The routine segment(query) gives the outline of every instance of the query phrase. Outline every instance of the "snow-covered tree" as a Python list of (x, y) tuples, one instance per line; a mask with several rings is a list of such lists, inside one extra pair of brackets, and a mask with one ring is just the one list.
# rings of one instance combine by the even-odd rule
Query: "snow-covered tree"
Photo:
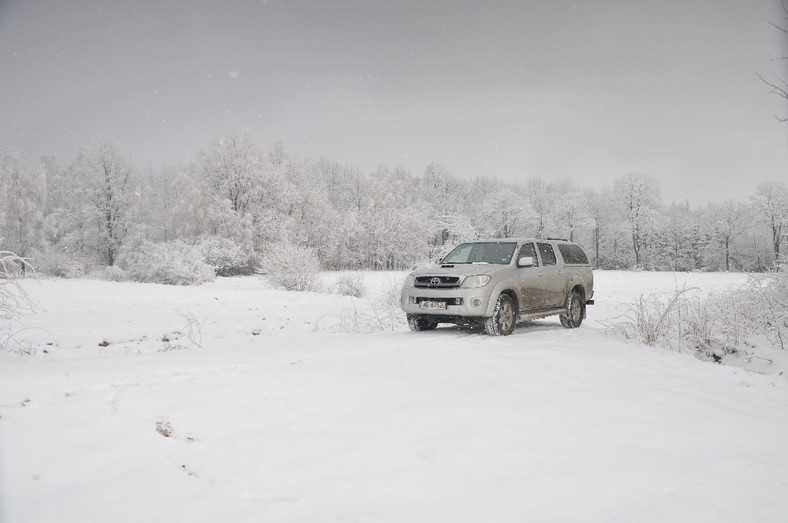
[(239, 134), (235, 132), (227, 132), (212, 144), (208, 150), (199, 152), (196, 168), (206, 186), (206, 193), (212, 201), (228, 200), (231, 211), (243, 216), (249, 212), (254, 202), (258, 200), (262, 189), (260, 182), (273, 167), (266, 153), (260, 148), (249, 134)]
[(730, 271), (731, 267), (731, 258), (734, 247), (734, 242), (744, 228), (746, 216), (744, 205), (740, 202), (732, 200), (728, 200), (719, 204), (711, 204), (708, 210), (712, 233), (722, 248), (724, 259), (724, 271)]
[(477, 232), (477, 237), (488, 237), (503, 238), (529, 234), (529, 226), (532, 216), (529, 202), (522, 185), (508, 184), (495, 179), (484, 177), (476, 177), (469, 189), (469, 196), (466, 200), (467, 217)]
[(658, 184), (653, 178), (638, 174), (629, 174), (614, 183), (614, 194), (617, 202), (629, 226), (636, 267), (641, 268), (643, 250), (649, 235), (652, 231), (657, 214), (661, 206), (661, 192)]
[(566, 238), (572, 241), (576, 240), (575, 236), (579, 228), (588, 222), (588, 203), (585, 199), (582, 193), (572, 181), (567, 179), (562, 179), (556, 184), (553, 191), (553, 195), (555, 218), (555, 222), (564, 233)]
[(184, 239), (195, 237), (202, 233), (204, 228), (204, 209), (202, 205), (203, 200), (199, 185), (186, 173), (179, 170), (169, 182), (168, 186), (172, 197), (172, 203), (167, 218), (167, 229), (174, 238)]
[(583, 199), (585, 203), (587, 222), (591, 232), (591, 244), (593, 248), (593, 256), (595, 268), (600, 268), (602, 263), (602, 249), (603, 241), (612, 230), (612, 223), (613, 221), (610, 203), (612, 199), (612, 195), (609, 189), (598, 191), (591, 189), (586, 189), (583, 193)]
[(407, 172), (400, 168), (393, 170), (382, 164), (370, 178), (367, 196), (360, 212), (358, 213), (351, 245), (356, 251), (361, 266), (382, 269), (397, 269), (406, 268), (429, 255), (429, 225), (415, 199), (417, 193), (412, 190), (413, 179)]
[(773, 261), (779, 260), (781, 245), (788, 235), (788, 186), (784, 183), (771, 181), (760, 184), (751, 198), (758, 218), (761, 222), (767, 225), (770, 231), (773, 251)]
[[(46, 177), (41, 173), (37, 174), (31, 173), (19, 155), (4, 148), (0, 153), (0, 190), (3, 213), (0, 232), (0, 244), (4, 250), (13, 252), (21, 258), (28, 258), (40, 252), (43, 246), (43, 230), (44, 210), (46, 202)], [(21, 267), (23, 274), (27, 264), (22, 264)]]
[(533, 177), (526, 181), (525, 188), (531, 212), (535, 226), (535, 234), (536, 238), (545, 238), (548, 232), (553, 226), (555, 219), (554, 213), (555, 203), (555, 199), (552, 188), (549, 184), (545, 183), (540, 177)]
[(205, 151), (201, 151), (194, 167), (195, 177), (203, 182), (202, 194), (205, 205), (205, 223), (209, 233), (230, 237), (253, 248), (261, 249), (266, 242), (276, 241), (283, 235), (284, 217), (287, 213), (288, 203), (281, 200), (292, 192), (286, 181), (287, 171), (291, 167), (283, 147), (276, 147), (270, 151), (265, 151), (256, 143), (251, 135), (231, 131), (224, 134)]
[(451, 224), (456, 222), (464, 201), (460, 188), (463, 184), (451, 174), (446, 167), (440, 164), (433, 163), (427, 166), (421, 179), (412, 183), (412, 187), (418, 187), (419, 203), (424, 210), (425, 217), (429, 222), (428, 226), (432, 237), (430, 241), (434, 248), (440, 250), (449, 241), (452, 234), (450, 230)]
[(131, 159), (123, 153), (118, 145), (108, 142), (99, 142), (84, 157), (84, 161), (81, 167), (84, 171), (91, 220), (94, 226), (93, 244), (103, 261), (109, 266), (114, 265), (120, 248), (128, 232), (130, 213), (133, 202), (132, 198), (134, 189), (132, 177), (135, 171)]
[(709, 241), (709, 234), (704, 232), (704, 225), (700, 213), (691, 209), (688, 203), (678, 204), (674, 203), (664, 211), (663, 218), (655, 234), (656, 241), (654, 246), (656, 256), (653, 263), (655, 268), (676, 271), (688, 271), (702, 269), (705, 248)]

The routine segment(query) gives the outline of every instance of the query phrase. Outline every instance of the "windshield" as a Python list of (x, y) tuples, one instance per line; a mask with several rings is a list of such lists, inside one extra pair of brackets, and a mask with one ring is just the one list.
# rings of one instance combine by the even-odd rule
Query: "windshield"
[(491, 264), (508, 264), (511, 260), (516, 246), (516, 242), (479, 242), (471, 243), (461, 244), (449, 253), (442, 261), (443, 264), (470, 264), (474, 263)]

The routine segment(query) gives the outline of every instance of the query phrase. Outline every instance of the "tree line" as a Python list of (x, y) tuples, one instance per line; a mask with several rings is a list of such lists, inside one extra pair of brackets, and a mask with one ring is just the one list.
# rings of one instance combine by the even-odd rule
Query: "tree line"
[(581, 188), (568, 179), (551, 184), (535, 176), (518, 183), (486, 177), (466, 179), (455, 176), (440, 164), (429, 164), (419, 176), (403, 168), (381, 165), (372, 174), (328, 159), (298, 160), (280, 143), (264, 148), (247, 133), (227, 132), (198, 153), (188, 166), (139, 169), (117, 143), (101, 142), (80, 151), (65, 164), (48, 155), (33, 169), (15, 152), (5, 147), (0, 153), (0, 251), (14, 252), (45, 274), (79, 276), (99, 267), (135, 270), (160, 258), (173, 265), (197, 253), (219, 274), (252, 273), (267, 250), (283, 245), (294, 246), (316, 258), (323, 269), (404, 269), (442, 255), (459, 242), (484, 237), (564, 237), (583, 245), (597, 268), (687, 271), (707, 270), (763, 271), (780, 258), (788, 230), (788, 186), (780, 182), (763, 182), (747, 199), (712, 203), (694, 209), (687, 203), (663, 203), (658, 181), (645, 175), (627, 174), (607, 187)]

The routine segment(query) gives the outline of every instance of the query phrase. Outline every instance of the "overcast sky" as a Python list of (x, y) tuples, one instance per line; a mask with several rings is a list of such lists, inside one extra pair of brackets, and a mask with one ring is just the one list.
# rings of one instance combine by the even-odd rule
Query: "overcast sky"
[(584, 187), (604, 186), (632, 171), (660, 180), (665, 200), (698, 203), (746, 198), (762, 180), (788, 181), (788, 123), (779, 124), (774, 115), (788, 116), (788, 104), (771, 94), (755, 73), (786, 75), (786, 63), (770, 63), (770, 59), (787, 53), (786, 40), (765, 21), (784, 22), (779, 0), (517, 1), (385, 1), (283, 0), (218, 2), (201, 0), (63, 1), (0, 0), (0, 143), (22, 153), (33, 168), (45, 152), (65, 162), (97, 140), (114, 140), (142, 167), (186, 163), (228, 129), (251, 132), (264, 147), (281, 140), (297, 158), (330, 158), (372, 172), (379, 164), (400, 165), (419, 175), (433, 161), (464, 177), (484, 175), (513, 181), (539, 175), (549, 182), (568, 177)]

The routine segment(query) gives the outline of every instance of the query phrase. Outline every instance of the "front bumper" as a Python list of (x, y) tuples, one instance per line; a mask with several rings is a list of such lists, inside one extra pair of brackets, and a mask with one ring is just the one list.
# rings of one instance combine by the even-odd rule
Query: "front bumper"
[[(473, 289), (451, 288), (419, 288), (412, 286), (407, 286), (402, 289), (400, 305), (403, 311), (409, 314), (416, 314), (451, 317), (484, 317), (488, 304), (488, 298), (484, 288)], [(425, 308), (423, 302), (446, 303), (446, 309)]]

